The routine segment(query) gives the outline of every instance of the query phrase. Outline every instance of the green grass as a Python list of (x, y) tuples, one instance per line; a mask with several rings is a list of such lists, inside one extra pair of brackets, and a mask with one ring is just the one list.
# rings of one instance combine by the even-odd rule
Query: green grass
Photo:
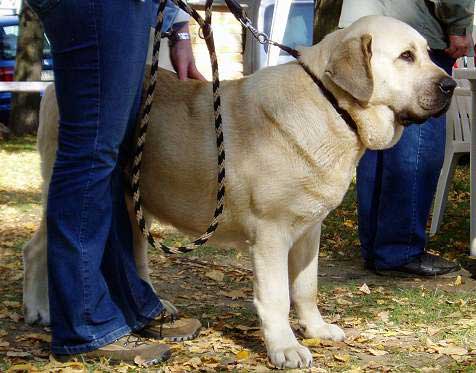
[(0, 151), (2, 150), (9, 153), (32, 152), (36, 152), (36, 137), (32, 136), (27, 136), (21, 137), (11, 139), (7, 141), (0, 141)]
[[(373, 319), (373, 312), (389, 311), (389, 319), (399, 326), (408, 327), (419, 324), (436, 325), (446, 322), (445, 318), (449, 315), (464, 310), (467, 316), (471, 316), (471, 311), (476, 305), (476, 294), (473, 292), (466, 292), (450, 293), (439, 290), (431, 291), (423, 291), (418, 288), (390, 288), (387, 294), (373, 293), (351, 298), (353, 304), (343, 309), (344, 316), (349, 316), (360, 317), (366, 320)], [(464, 307), (461, 306), (463, 300), (465, 303)]]

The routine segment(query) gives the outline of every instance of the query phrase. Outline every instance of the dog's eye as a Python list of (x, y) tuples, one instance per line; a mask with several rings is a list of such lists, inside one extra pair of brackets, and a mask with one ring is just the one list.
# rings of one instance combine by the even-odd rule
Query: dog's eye
[(415, 63), (415, 54), (411, 51), (405, 51), (398, 57), (401, 59), (407, 62), (413, 63), (414, 61)]

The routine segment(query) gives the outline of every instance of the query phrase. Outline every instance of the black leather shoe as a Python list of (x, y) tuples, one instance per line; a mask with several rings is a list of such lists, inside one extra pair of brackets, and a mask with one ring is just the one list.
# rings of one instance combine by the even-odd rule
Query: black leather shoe
[(377, 274), (388, 275), (393, 272), (401, 272), (413, 275), (422, 276), (437, 276), (460, 270), (461, 266), (457, 263), (449, 261), (437, 255), (425, 252), (423, 254), (412, 261), (404, 265), (386, 270), (376, 269), (375, 271)]

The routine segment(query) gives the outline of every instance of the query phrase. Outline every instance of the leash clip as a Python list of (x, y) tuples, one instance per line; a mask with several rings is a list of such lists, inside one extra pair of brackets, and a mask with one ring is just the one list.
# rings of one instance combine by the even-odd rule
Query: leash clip
[(247, 16), (246, 18), (242, 19), (240, 18), (238, 19), (241, 24), (247, 29), (250, 31), (260, 44), (269, 44), (270, 42), (269, 37), (266, 33), (262, 32), (259, 32), (253, 25), (251, 21)]

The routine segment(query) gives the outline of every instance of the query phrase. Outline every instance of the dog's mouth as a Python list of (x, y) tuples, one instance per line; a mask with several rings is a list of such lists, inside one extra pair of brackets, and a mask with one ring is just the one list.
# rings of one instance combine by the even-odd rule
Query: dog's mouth
[(408, 111), (398, 112), (398, 113), (394, 111), (395, 115), (395, 121), (399, 124), (405, 127), (407, 127), (413, 124), (422, 124), (432, 115), (419, 116), (415, 115), (415, 114)]
[(448, 95), (437, 95), (436, 97), (426, 96), (426, 95), (418, 97), (418, 103), (421, 109), (431, 114), (428, 115), (435, 117), (440, 115), (446, 111), (449, 107), (452, 98), (452, 94)]
[(414, 123), (419, 125), (424, 123), (431, 117), (437, 118), (441, 116), (446, 113), (449, 108), (451, 103), (451, 99), (447, 100), (443, 100), (439, 101), (439, 105), (432, 106), (431, 108), (423, 108), (426, 114), (422, 115), (417, 115), (409, 111), (398, 112), (398, 114), (394, 109), (396, 120), (401, 126), (407, 127)]
[(448, 100), (445, 104), (442, 109), (441, 109), (436, 113), (431, 116), (435, 118), (436, 118), (441, 116), (447, 112), (450, 106), (451, 102), (451, 100)]
[(419, 88), (419, 92), (414, 103), (417, 107), (416, 111), (410, 108), (396, 114), (397, 119), (400, 124), (406, 127), (412, 124), (421, 124), (431, 117), (438, 117), (444, 114), (450, 106), (453, 94), (453, 89), (448, 88), (446, 91), (442, 85), (441, 79), (421, 86)]
[[(423, 87), (420, 94), (417, 97), (418, 106), (430, 117), (438, 117), (444, 114), (450, 106), (453, 95), (454, 88), (457, 84), (451, 79), (443, 79), (434, 84)], [(448, 85), (446, 81), (449, 81), (454, 84)]]

